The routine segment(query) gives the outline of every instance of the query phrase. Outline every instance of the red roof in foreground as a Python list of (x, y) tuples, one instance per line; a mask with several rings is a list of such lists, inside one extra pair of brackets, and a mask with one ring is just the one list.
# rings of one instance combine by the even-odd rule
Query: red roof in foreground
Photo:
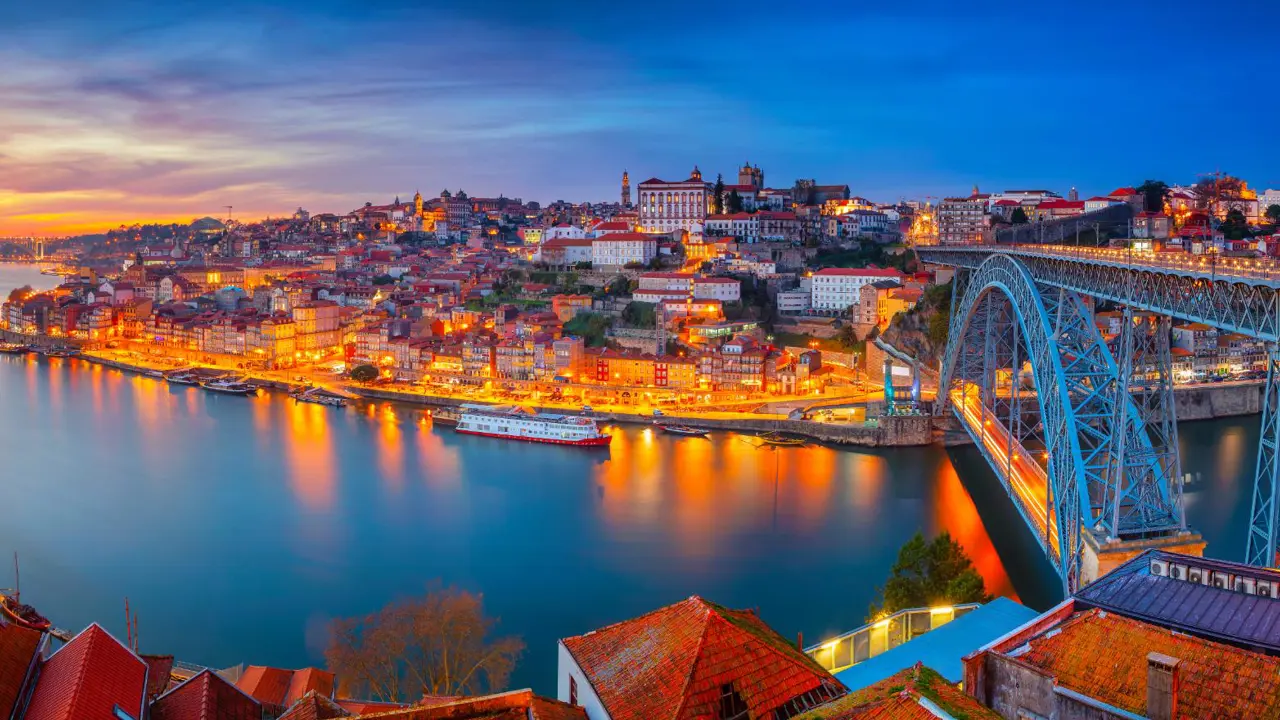
[(28, 680), (28, 675), (33, 668), (36, 652), (41, 644), (43, 635), (40, 631), (13, 623), (0, 620), (0, 718), (10, 718), (16, 702)]
[(1227, 718), (1273, 717), (1280, 706), (1280, 659), (1187, 635), (1095, 609), (1083, 613), (1054, 628), (1058, 631), (1031, 639), (1028, 651), (1017, 659), (1054, 677), (1057, 684), (1137, 714), (1146, 713), (1147, 654), (1157, 652), (1179, 659), (1178, 716), (1190, 718)]
[(334, 688), (334, 673), (311, 668), (294, 671), (261, 666), (249, 666), (236, 683), (237, 688), (264, 704), (287, 707), (293, 705), (307, 693), (313, 691), (324, 696), (332, 696)]
[[(348, 717), (353, 713), (336, 702), (326, 697), (310, 692), (294, 703), (278, 720), (329, 720)], [(399, 705), (376, 705), (373, 710), (384, 710), (399, 707)], [(364, 710), (362, 705), (360, 712), (368, 712), (372, 710)]]
[(588, 716), (583, 708), (535, 695), (531, 690), (525, 689), (485, 696), (455, 699), (442, 703), (360, 715), (355, 717), (382, 720), (587, 720)]
[(147, 698), (152, 701), (167, 690), (171, 679), (171, 673), (175, 658), (171, 655), (139, 655), (148, 666)]
[(151, 707), (151, 720), (259, 720), (263, 716), (260, 704), (239, 690), (220, 676), (206, 669), (185, 681), (156, 700)]
[(829, 673), (778, 635), (752, 612), (727, 609), (696, 597), (587, 634), (561, 640), (614, 720), (686, 720), (716, 716), (724, 686), (731, 686), (748, 706), (752, 718), (762, 718), (811, 691), (829, 698), (841, 694), (840, 686)]
[(141, 720), (145, 701), (147, 664), (97, 624), (92, 624), (52, 655), (44, 664), (24, 720), (84, 720), (90, 718), (115, 719), (114, 708), (118, 707), (137, 720)]
[(935, 705), (952, 717), (961, 717), (973, 720), (999, 720), (999, 714), (983, 706), (930, 668), (918, 664), (883, 680), (837, 700), (795, 717), (794, 720), (937, 720), (939, 716), (932, 712), (921, 702), (922, 698)]

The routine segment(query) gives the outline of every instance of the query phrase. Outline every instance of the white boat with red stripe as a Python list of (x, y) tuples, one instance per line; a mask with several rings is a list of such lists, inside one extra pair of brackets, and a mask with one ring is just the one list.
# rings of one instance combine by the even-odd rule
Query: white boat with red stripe
[(458, 433), (488, 437), (555, 444), (588, 447), (607, 447), (611, 440), (611, 436), (600, 432), (594, 420), (582, 416), (540, 413), (532, 409), (515, 406), (490, 406), (465, 404), (460, 406), (461, 414), (455, 429)]

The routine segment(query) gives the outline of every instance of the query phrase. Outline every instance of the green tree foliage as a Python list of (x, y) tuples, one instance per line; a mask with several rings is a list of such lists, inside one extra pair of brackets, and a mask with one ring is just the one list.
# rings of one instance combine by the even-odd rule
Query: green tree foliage
[(1264, 214), (1272, 223), (1280, 224), (1280, 204), (1273, 204), (1267, 207)]
[(1029, 223), (1029, 218), (1022, 207), (1017, 207), (1010, 216), (1010, 223), (1016, 225)]
[(610, 318), (598, 313), (580, 312), (563, 326), (563, 334), (583, 337), (584, 344), (591, 347), (602, 347), (606, 345), (605, 334), (611, 323)]
[(984, 581), (961, 546), (944, 530), (930, 542), (919, 531), (901, 548), (888, 580), (880, 592), (879, 602), (871, 604), (869, 621), (908, 608), (951, 605), (965, 603), (990, 601)]
[(656, 327), (656, 306), (652, 303), (633, 301), (624, 308), (621, 314), (622, 320), (633, 327), (644, 328), (651, 328)]
[(1220, 224), (1220, 229), (1227, 240), (1241, 240), (1251, 236), (1250, 228), (1242, 211), (1235, 208), (1228, 210), (1225, 220)]
[(378, 286), (387, 285), (395, 283), (395, 279), (389, 275), (383, 274), (375, 276), (372, 280), (372, 284)]
[(944, 308), (934, 313), (929, 319), (928, 323), (927, 336), (932, 346), (940, 350), (944, 347), (949, 333), (950, 316), (950, 312), (949, 308)]
[(744, 211), (743, 199), (736, 189), (729, 192), (726, 204), (727, 212), (732, 214), (735, 213), (740, 213)]
[(1159, 212), (1163, 211), (1165, 199), (1170, 189), (1168, 185), (1163, 181), (1147, 179), (1135, 189), (1144, 196), (1144, 209), (1149, 212)]
[(377, 379), (379, 375), (377, 368), (372, 365), (366, 364), (362, 364), (352, 369), (350, 373), (351, 379), (358, 382), (371, 382)]
[(19, 302), (34, 294), (34, 290), (31, 285), (26, 285), (13, 289), (8, 295), (8, 302)]
[(713, 203), (713, 214), (723, 214), (725, 205), (725, 184), (723, 180), (722, 174), (718, 174), (716, 183), (714, 184), (712, 203)]

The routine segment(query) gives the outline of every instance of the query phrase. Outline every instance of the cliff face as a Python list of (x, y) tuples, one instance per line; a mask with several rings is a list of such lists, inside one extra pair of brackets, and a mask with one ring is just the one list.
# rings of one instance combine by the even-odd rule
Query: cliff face
[(883, 340), (901, 351), (910, 355), (932, 369), (937, 369), (946, 344), (949, 321), (951, 284), (931, 288), (912, 311), (897, 315), (883, 334)]

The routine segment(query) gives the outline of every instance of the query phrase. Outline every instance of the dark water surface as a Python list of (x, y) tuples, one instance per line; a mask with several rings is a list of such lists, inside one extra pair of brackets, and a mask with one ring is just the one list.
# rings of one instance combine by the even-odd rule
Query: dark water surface
[[(486, 608), (529, 645), (512, 683), (554, 693), (555, 641), (697, 594), (731, 606), (759, 608), (764, 619), (789, 638), (803, 631), (807, 644), (859, 624), (902, 543), (915, 532), (949, 530), (969, 550), (992, 591), (1043, 609), (1058, 599), (1054, 574), (976, 451), (921, 448), (864, 452), (818, 447), (757, 450), (729, 432), (703, 439), (675, 438), (634, 426), (614, 428), (615, 440), (606, 452), (466, 437), (429, 425), (418, 408), (381, 402), (338, 409), (295, 403), (279, 393), (251, 399), (215, 395), (77, 361), (0, 356), (0, 556), (0, 586), (11, 585), (7, 556), (21, 553), (23, 597), (69, 630), (97, 620), (122, 637), (124, 597), (138, 614), (143, 650), (219, 667), (242, 662), (290, 667), (323, 663), (324, 627), (331, 617), (365, 613), (438, 580), (485, 593)], [(1190, 521), (1210, 540), (1209, 553), (1233, 559), (1242, 557), (1258, 421), (1254, 418), (1183, 425), (1185, 469), (1202, 477), (1190, 490)], [(0, 264), (0, 288), (28, 283)]]

